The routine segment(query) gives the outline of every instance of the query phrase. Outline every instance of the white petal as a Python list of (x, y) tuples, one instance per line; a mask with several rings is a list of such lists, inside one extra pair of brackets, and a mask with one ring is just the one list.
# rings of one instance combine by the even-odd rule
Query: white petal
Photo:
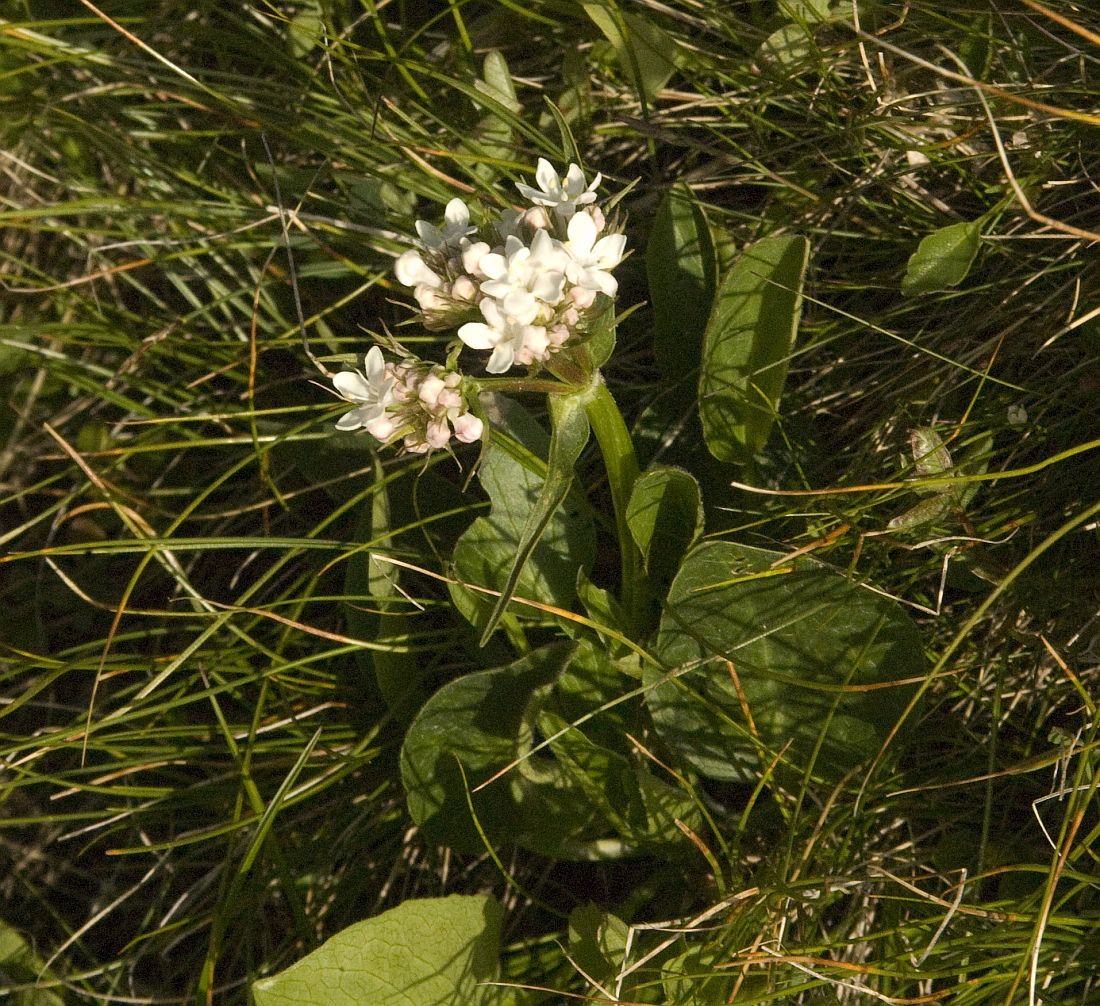
[(492, 280), (499, 280), (507, 274), (508, 268), (508, 262), (502, 255), (495, 253), (490, 253), (482, 256), (479, 263), (481, 273)]
[(537, 298), (549, 305), (556, 305), (563, 297), (564, 274), (560, 272), (546, 272), (536, 278), (531, 291)]
[(597, 173), (591, 184), (587, 187), (587, 192), (594, 194), (602, 180), (602, 173)]
[(486, 365), (486, 372), (494, 374), (505, 373), (512, 365), (514, 360), (514, 350), (511, 342), (503, 342), (494, 349), (494, 351)]
[(333, 384), (340, 395), (347, 400), (353, 402), (364, 402), (373, 398), (370, 386), (362, 375), (356, 372), (344, 371), (333, 375)]
[(346, 432), (357, 430), (363, 426), (359, 410), (355, 409), (344, 414), (335, 424), (337, 430)]
[(445, 220), (455, 230), (465, 230), (469, 225), (470, 218), (468, 209), (462, 200), (458, 198), (454, 198), (448, 202), (445, 208)]
[(481, 301), (479, 306), (482, 313), (489, 325), (496, 329), (502, 328), (504, 324), (504, 320), (497, 303), (489, 298)]
[[(554, 200), (549, 200), (543, 192), (523, 183), (516, 183), (516, 187), (523, 197), (534, 203), (542, 205), (553, 205)], [(511, 222), (507, 222), (498, 227), (503, 236), (509, 233), (511, 228)]]
[(540, 157), (537, 163), (536, 174), (536, 181), (543, 192), (549, 195), (558, 195), (561, 191), (560, 181), (553, 166), (545, 159)]
[(442, 231), (437, 227), (429, 222), (418, 219), (415, 223), (415, 228), (418, 235), (426, 247), (433, 249), (440, 249), (445, 243), (445, 237)]
[(600, 239), (593, 248), (593, 256), (600, 264), (601, 268), (609, 269), (614, 267), (620, 263), (625, 249), (626, 239), (625, 235), (613, 234)]
[(482, 350), (494, 348), (500, 340), (501, 334), (498, 330), (492, 328), (482, 323), (475, 322), (462, 325), (458, 331), (458, 336), (463, 343), (473, 349)]
[(570, 163), (565, 176), (563, 188), (566, 194), (572, 198), (574, 198), (584, 192), (585, 188), (585, 181), (583, 173), (580, 167), (574, 163)]
[(512, 290), (508, 292), (501, 302), (504, 314), (522, 324), (526, 324), (533, 320), (538, 311), (538, 304), (533, 294), (525, 290)]
[(370, 349), (366, 355), (364, 361), (364, 372), (368, 381), (372, 385), (376, 385), (381, 383), (385, 368), (385, 362), (381, 351), (379, 347), (375, 346)]
[(583, 258), (590, 254), (598, 233), (594, 222), (587, 213), (578, 213), (571, 218), (568, 225), (569, 250)]
[(615, 297), (617, 290), (617, 280), (607, 272), (592, 269), (586, 271), (586, 278), (589, 282), (585, 284), (589, 286), (594, 285), (603, 293), (610, 297)]
[(490, 280), (482, 283), (480, 288), (483, 294), (495, 298), (505, 298), (513, 289), (512, 284), (506, 279), (499, 279), (495, 280)]

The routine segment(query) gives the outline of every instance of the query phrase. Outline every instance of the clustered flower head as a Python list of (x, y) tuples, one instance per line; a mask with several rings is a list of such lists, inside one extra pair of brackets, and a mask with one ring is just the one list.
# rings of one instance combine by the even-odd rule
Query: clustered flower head
[[(625, 256), (625, 236), (609, 224), (596, 202), (600, 174), (589, 185), (580, 167), (571, 163), (562, 177), (545, 158), (539, 160), (536, 172), (537, 188), (521, 183), (516, 187), (530, 205), (521, 210), (507, 209), (480, 227), (471, 222), (469, 208), (457, 197), (446, 205), (442, 227), (425, 221), (416, 221), (417, 243), (395, 261), (396, 280), (412, 289), (423, 327), (433, 331), (454, 331), (463, 347), (489, 353), (483, 368), (490, 374), (503, 374), (516, 365), (537, 367), (582, 335), (591, 320), (607, 306), (596, 302), (598, 297), (614, 298), (618, 284), (612, 272)], [(386, 363), (376, 347), (367, 354), (364, 372), (341, 373), (333, 380), (339, 395), (356, 406), (336, 423), (342, 431), (364, 428), (383, 443), (401, 438), (407, 451), (419, 453), (447, 445), (452, 437), (465, 443), (481, 438), (483, 423), (470, 413), (465, 390), (470, 384), (458, 372), (411, 359), (398, 364)]]
[(398, 363), (385, 361), (379, 348), (373, 346), (364, 359), (364, 371), (342, 372), (333, 377), (337, 393), (356, 406), (340, 418), (335, 426), (342, 431), (353, 431), (363, 428), (384, 444), (400, 438), (406, 451), (422, 454), (448, 445), (452, 436), (461, 442), (470, 443), (479, 439), (483, 432), (482, 420), (470, 413), (462, 387), (463, 377), (458, 372), (417, 360), (404, 360)]

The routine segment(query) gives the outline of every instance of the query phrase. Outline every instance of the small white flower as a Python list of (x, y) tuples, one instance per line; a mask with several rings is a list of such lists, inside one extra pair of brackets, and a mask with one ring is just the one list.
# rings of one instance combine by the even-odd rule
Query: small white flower
[(464, 240), (461, 253), (462, 266), (466, 273), (473, 276), (483, 276), (481, 269), (481, 261), (491, 250), (489, 244), (485, 242), (471, 242)]
[(333, 376), (333, 384), (342, 398), (357, 406), (345, 414), (336, 422), (336, 429), (343, 431), (351, 431), (366, 427), (383, 417), (386, 409), (394, 400), (393, 392), (395, 381), (393, 374), (389, 372), (379, 348), (373, 346), (364, 359), (364, 373), (343, 371)]
[(608, 272), (621, 262), (625, 247), (625, 236), (620, 234), (609, 234), (597, 240), (598, 231), (595, 223), (587, 213), (580, 213), (572, 216), (568, 226), (568, 240), (563, 245), (571, 260), (565, 270), (569, 280), (577, 286), (589, 291), (601, 292), (612, 298), (617, 293), (617, 280)]
[(579, 206), (594, 202), (596, 198), (595, 190), (603, 178), (598, 173), (592, 183), (586, 187), (584, 174), (578, 165), (570, 163), (564, 177), (560, 178), (551, 164), (543, 158), (539, 158), (536, 171), (537, 189), (522, 183), (516, 183), (521, 194), (535, 204), (552, 208), (564, 219), (569, 219)]
[(395, 263), (395, 274), (399, 282), (404, 286), (415, 287), (423, 286), (431, 288), (437, 288), (442, 285), (442, 279), (424, 263), (419, 252), (414, 249), (410, 249), (399, 256)]
[(476, 350), (493, 350), (486, 367), (487, 372), (497, 374), (506, 372), (518, 358), (532, 358), (531, 353), (539, 346), (544, 352), (547, 341), (545, 327), (530, 324), (534, 319), (539, 307), (532, 301), (530, 308), (518, 315), (506, 314), (496, 300), (486, 298), (479, 304), (486, 323), (477, 322), (464, 324), (458, 331), (458, 336), (465, 345)]
[(444, 212), (445, 221), (442, 229), (426, 221), (417, 220), (415, 224), (416, 231), (424, 245), (430, 250), (439, 251), (450, 245), (457, 245), (461, 239), (476, 231), (476, 227), (470, 224), (469, 210), (461, 199), (455, 198), (448, 202)]
[(491, 252), (480, 259), (480, 269), (488, 279), (480, 285), (482, 293), (500, 300), (506, 314), (520, 316), (537, 307), (536, 300), (548, 305), (555, 305), (562, 300), (565, 277), (565, 269), (568, 259), (563, 253), (560, 243), (555, 241), (546, 230), (538, 230), (535, 235), (530, 247), (524, 246), (519, 238), (512, 236), (507, 239), (503, 254)]

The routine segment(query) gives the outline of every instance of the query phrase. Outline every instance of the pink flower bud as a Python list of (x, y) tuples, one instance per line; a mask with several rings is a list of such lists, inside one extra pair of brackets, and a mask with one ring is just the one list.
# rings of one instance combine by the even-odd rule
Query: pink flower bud
[(457, 278), (454, 282), (451, 292), (451, 297), (457, 300), (471, 301), (475, 299), (478, 291), (477, 287), (469, 277), (464, 275)]
[(445, 417), (440, 419), (430, 421), (427, 425), (425, 435), (425, 439), (428, 447), (432, 449), (436, 449), (444, 447), (449, 443), (451, 434)]
[(470, 413), (466, 413), (453, 420), (455, 438), (464, 443), (471, 443), (481, 438), (483, 431), (483, 421)]
[(551, 225), (550, 217), (543, 206), (533, 206), (524, 213), (522, 218), (525, 224), (534, 229), (539, 230), (548, 230)]
[(576, 307), (580, 310), (585, 310), (592, 306), (595, 300), (597, 291), (584, 288), (580, 286), (573, 286), (569, 292), (569, 295)]

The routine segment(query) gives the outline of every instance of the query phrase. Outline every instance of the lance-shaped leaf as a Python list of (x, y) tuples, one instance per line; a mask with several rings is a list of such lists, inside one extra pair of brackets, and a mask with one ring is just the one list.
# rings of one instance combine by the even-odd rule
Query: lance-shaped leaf
[(516, 546), (516, 553), (511, 569), (489, 616), (481, 637), (481, 646), (487, 644), (514, 593), (523, 568), (554, 514), (565, 500), (574, 479), (574, 466), (589, 439), (590, 427), (586, 412), (587, 391), (549, 397), (552, 430), (546, 476), (536, 503), (529, 511)]
[(745, 463), (765, 444), (775, 419), (801, 312), (803, 285), (810, 245), (804, 237), (785, 236), (762, 239), (746, 249), (723, 280), (706, 330), (699, 387), (699, 412), (709, 452), (721, 461)]
[(698, 367), (704, 333), (714, 300), (718, 275), (717, 258), (711, 231), (703, 209), (686, 185), (678, 185), (670, 189), (659, 206), (652, 225), (646, 250), (646, 268), (654, 320), (653, 343), (657, 361), (670, 379), (678, 380)]
[(485, 984), (496, 978), (499, 968), (499, 945), (503, 911), (496, 901), (485, 896), (456, 896), (409, 900), (371, 919), (353, 925), (336, 934), (310, 954), (277, 975), (257, 981), (251, 986), (257, 1006), (442, 1006), (486, 1006), (500, 1001), (498, 988)]

